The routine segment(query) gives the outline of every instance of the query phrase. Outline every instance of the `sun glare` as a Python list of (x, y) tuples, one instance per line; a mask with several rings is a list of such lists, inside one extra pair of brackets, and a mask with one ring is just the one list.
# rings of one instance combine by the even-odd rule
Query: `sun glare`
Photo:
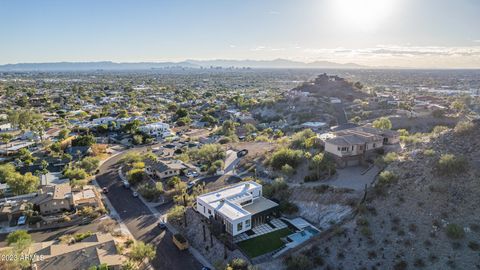
[(333, 11), (333, 15), (338, 22), (348, 28), (353, 28), (367, 31), (369, 30), (373, 30), (382, 24), (394, 11), (396, 0), (331, 0), (331, 3)]

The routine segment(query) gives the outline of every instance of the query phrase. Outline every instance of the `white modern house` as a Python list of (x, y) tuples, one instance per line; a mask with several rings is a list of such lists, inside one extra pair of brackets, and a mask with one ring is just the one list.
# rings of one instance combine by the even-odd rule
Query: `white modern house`
[(154, 137), (161, 137), (163, 138), (168, 136), (171, 135), (170, 127), (169, 124), (164, 123), (160, 122), (155, 122), (157, 123), (153, 123), (145, 125), (139, 127), (139, 131), (140, 131), (145, 134)]
[(224, 225), (225, 231), (234, 236), (252, 229), (256, 225), (264, 223), (269, 220), (271, 215), (276, 209), (279, 204), (267, 199), (262, 196), (262, 185), (252, 181), (247, 181), (232, 185), (219, 190), (204, 194), (197, 197), (197, 211), (205, 217), (214, 219), (221, 222)]

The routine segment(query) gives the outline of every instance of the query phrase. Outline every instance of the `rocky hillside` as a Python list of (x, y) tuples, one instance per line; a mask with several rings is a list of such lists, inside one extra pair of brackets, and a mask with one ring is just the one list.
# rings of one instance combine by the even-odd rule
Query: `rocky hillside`
[(343, 78), (336, 76), (332, 76), (325, 74), (320, 74), (314, 81), (310, 83), (306, 83), (294, 89), (296, 91), (308, 92), (315, 96), (337, 97), (343, 100), (349, 101), (353, 101), (355, 99), (363, 99), (369, 96), (366, 93), (361, 91), (363, 85), (359, 82), (353, 83), (348, 81)]
[(465, 123), (437, 135), (428, 135), (429, 139), (414, 150), (402, 154), (397, 161), (390, 163), (380, 175), (375, 188), (370, 193), (365, 204), (360, 206), (357, 217), (350, 223), (337, 228), (332, 236), (300, 251), (297, 256), (310, 258), (309, 268), (326, 269), (480, 269), (480, 128), (478, 124)]

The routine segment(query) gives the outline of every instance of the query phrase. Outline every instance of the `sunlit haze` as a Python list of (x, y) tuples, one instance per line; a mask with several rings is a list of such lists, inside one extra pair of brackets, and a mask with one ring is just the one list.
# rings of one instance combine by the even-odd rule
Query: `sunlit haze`
[(216, 59), (237, 59), (268, 60), (280, 58), (305, 62), (328, 61), (339, 63), (352, 63), (375, 67), (441, 68), (480, 68), (480, 2), (475, 0), (310, 0), (288, 1), (269, 0), (263, 1), (243, 0), (223, 1), (219, 0), (203, 1), (186, 0), (182, 1), (129, 1), (119, 0), (93, 1), (26, 0), (22, 1), (1, 1), (0, 6), (0, 64), (42, 62), (77, 61), (153, 62)]

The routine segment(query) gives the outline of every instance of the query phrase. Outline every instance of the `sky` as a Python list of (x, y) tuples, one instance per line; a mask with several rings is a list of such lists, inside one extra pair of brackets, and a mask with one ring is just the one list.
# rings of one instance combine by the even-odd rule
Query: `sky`
[(60, 0), (0, 0), (0, 64), (72, 61), (78, 62), (93, 61), (138, 62), (182, 61), (188, 59), (244, 59), (267, 60), (280, 58), (308, 62), (320, 60), (376, 66), (433, 68), (480, 68), (480, 0), (211, 0)]

